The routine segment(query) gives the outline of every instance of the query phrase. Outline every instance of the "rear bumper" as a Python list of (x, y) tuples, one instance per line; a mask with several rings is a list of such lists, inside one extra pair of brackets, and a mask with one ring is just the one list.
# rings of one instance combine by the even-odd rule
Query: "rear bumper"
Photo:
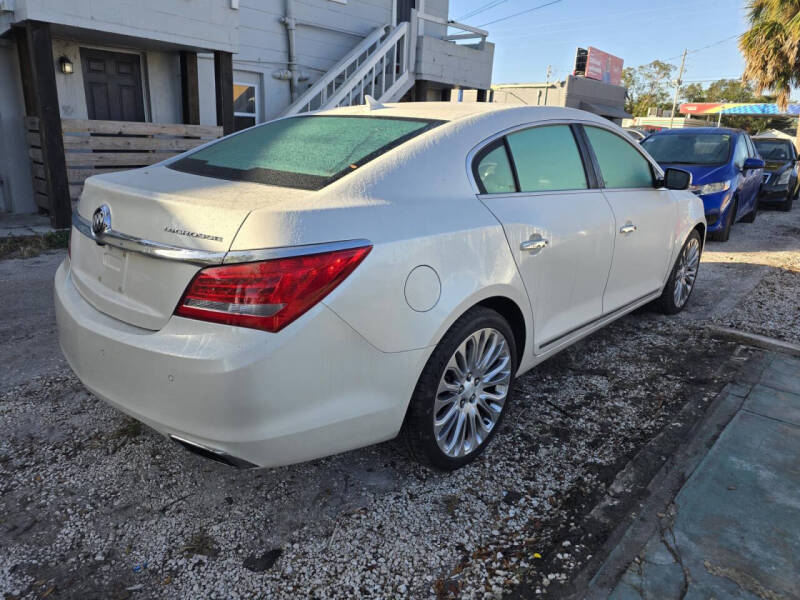
[(164, 434), (260, 466), (277, 466), (313, 459), (389, 439), (398, 433), (416, 381), (430, 350), (424, 349), (389, 354), (379, 352), (322, 303), (278, 334), (172, 317), (159, 332), (131, 326), (101, 313), (84, 300), (72, 283), (68, 260), (64, 260), (55, 277), (55, 303), (61, 349), (74, 372), (93, 394)]

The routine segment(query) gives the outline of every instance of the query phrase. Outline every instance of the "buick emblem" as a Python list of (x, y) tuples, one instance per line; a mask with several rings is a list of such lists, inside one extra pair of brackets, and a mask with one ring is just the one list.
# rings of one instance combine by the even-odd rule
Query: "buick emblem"
[(92, 230), (95, 235), (101, 235), (111, 230), (111, 215), (109, 207), (105, 204), (94, 210), (92, 221)]

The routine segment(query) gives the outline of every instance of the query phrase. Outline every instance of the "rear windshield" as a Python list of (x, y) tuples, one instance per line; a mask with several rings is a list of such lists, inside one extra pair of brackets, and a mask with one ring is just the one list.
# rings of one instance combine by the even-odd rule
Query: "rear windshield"
[(763, 159), (775, 161), (782, 160), (787, 161), (793, 158), (791, 142), (780, 140), (753, 140), (757, 150)]
[(215, 178), (238, 181), (246, 181), (311, 190), (318, 190), (398, 145), (441, 123), (442, 121), (403, 118), (313, 115), (288, 118), (264, 124), (223, 139), (168, 165), (172, 169)]
[(642, 146), (658, 163), (672, 163), (706, 165), (724, 164), (728, 162), (731, 146), (731, 134), (701, 134), (688, 132), (680, 134), (673, 134), (653, 135), (642, 142)]

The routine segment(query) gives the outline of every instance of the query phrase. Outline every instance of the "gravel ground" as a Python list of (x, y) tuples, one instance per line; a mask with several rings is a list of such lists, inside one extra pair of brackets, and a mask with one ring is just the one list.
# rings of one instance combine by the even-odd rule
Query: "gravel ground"
[(727, 381), (742, 355), (739, 346), (709, 337), (703, 326), (711, 321), (797, 336), (796, 290), (800, 209), (790, 213), (764, 212), (754, 225), (737, 225), (728, 244), (709, 244), (690, 309), (675, 319), (639, 310), (541, 365), (518, 381), (512, 411), (488, 452), (476, 463), (453, 474), (434, 473), (416, 465), (396, 441), (296, 466), (270, 470), (238, 471), (196, 458), (89, 395), (59, 359), (49, 303), (50, 279), (61, 254), (45, 254), (35, 259), (0, 261), (0, 304), (8, 308), (0, 326), (0, 489), (0, 593), (8, 598), (353, 597), (474, 598), (497, 596), (524, 580), (533, 591), (552, 598), (601, 543), (606, 532), (587, 517), (628, 461), (656, 434), (677, 424), (674, 417), (686, 402), (708, 403)]
[[(753, 225), (737, 223), (728, 243), (708, 243), (700, 269), (712, 268), (712, 275), (722, 291), (729, 290), (732, 285), (737, 285), (747, 292), (725, 300), (712, 315), (713, 322), (720, 325), (800, 344), (800, 204), (789, 213), (772, 210), (761, 211)], [(707, 276), (707, 272), (701, 272), (701, 277)]]
[(91, 397), (66, 370), (17, 386), (0, 396), (0, 587), (10, 597), (251, 597), (449, 596), (479, 597), (501, 593), (524, 577), (561, 579), (585, 557), (584, 532), (579, 519), (641, 444), (661, 430), (689, 397), (712, 398), (730, 373), (725, 367), (733, 347), (643, 310), (565, 352), (520, 380), (516, 389), (516, 407), (483, 460), (452, 475), (433, 473), (411, 462), (400, 443), (392, 442), (305, 464), (273, 470), (240, 472), (200, 460)]

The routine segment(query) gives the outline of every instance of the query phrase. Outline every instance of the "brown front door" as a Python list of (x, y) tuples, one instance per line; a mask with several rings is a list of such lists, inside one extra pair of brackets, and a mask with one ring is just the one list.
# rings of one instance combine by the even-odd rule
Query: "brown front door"
[(138, 55), (80, 48), (83, 69), (84, 85), (89, 119), (127, 121), (145, 121), (140, 59)]

